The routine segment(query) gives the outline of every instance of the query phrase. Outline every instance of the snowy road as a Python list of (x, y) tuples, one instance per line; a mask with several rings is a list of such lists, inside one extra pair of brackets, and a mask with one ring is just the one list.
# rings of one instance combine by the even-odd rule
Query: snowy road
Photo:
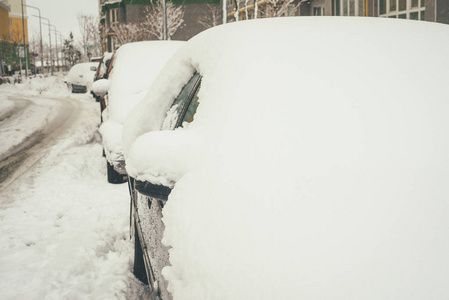
[(147, 291), (131, 274), (133, 249), (129, 236), (129, 197), (126, 185), (109, 185), (106, 180), (106, 167), (98, 132), (99, 106), (89, 94), (75, 95), (69, 94), (61, 81), (56, 78), (47, 78), (41, 82), (37, 79), (20, 85), (0, 85), (0, 166), (1, 170), (0, 197), (0, 299), (144, 299)]
[[(1, 123), (0, 140), (5, 141), (2, 146), (8, 149), (0, 154), (0, 190), (9, 185), (43, 157), (51, 146), (55, 144), (58, 137), (77, 124), (78, 119), (81, 115), (82, 107), (79, 102), (69, 98), (62, 99), (54, 98), (27, 99), (26, 97), (9, 97), (9, 99), (15, 103), (15, 108), (9, 113), (7, 118)], [(39, 113), (43, 110), (48, 111), (49, 115), (43, 114), (34, 118), (41, 119), (45, 116), (45, 128), (33, 127), (29, 130), (25, 130), (25, 134), (16, 134), (22, 130), (21, 124), (34, 113)], [(17, 144), (6, 142), (11, 135), (18, 136)], [(56, 115), (52, 117), (52, 112), (56, 110)]]

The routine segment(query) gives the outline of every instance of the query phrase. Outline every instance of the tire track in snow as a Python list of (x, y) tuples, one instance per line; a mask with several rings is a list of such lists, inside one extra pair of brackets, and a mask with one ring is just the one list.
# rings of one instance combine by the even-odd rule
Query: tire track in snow
[[(77, 101), (69, 98), (62, 99), (52, 98), (46, 98), (44, 99), (58, 102), (58, 106), (53, 106), (60, 111), (54, 118), (49, 120), (45, 128), (37, 131), (20, 143), (9, 150), (1, 157), (0, 164), (0, 192), (7, 186), (11, 184), (43, 158), (51, 147), (56, 144), (57, 138), (66, 132), (74, 124), (81, 114), (82, 108), (81, 104)], [(19, 100), (27, 100), (25, 99), (19, 98)]]

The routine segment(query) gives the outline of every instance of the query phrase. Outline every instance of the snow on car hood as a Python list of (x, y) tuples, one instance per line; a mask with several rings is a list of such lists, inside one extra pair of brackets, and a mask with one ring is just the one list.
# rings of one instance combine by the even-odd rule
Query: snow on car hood
[[(302, 17), (239, 22), (211, 29), (193, 38), (168, 63), (145, 98), (130, 114), (123, 128), (127, 169), (130, 175), (142, 179), (164, 177), (160, 182), (177, 181), (163, 212), (165, 228), (164, 243), (170, 247), (170, 266), (163, 270), (175, 299), (409, 299), (448, 298), (447, 281), (449, 274), (448, 198), (449, 194), (449, 102), (445, 87), (449, 79), (449, 26), (440, 24), (389, 19)], [(165, 139), (150, 132), (159, 129), (172, 102), (195, 69), (203, 75), (198, 110), (193, 123)], [(203, 138), (197, 147), (183, 147), (178, 144), (183, 131), (191, 131)], [(178, 167), (168, 160), (177, 155), (187, 162)], [(165, 156), (159, 155), (162, 147), (178, 151)]]

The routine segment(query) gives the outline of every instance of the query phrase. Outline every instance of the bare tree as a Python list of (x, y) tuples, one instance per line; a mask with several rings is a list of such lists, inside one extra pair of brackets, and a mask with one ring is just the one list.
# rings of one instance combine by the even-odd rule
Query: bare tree
[(216, 5), (208, 4), (207, 3), (207, 7), (208, 13), (198, 18), (197, 23), (204, 27), (206, 29), (216, 26), (220, 24), (221, 24), (221, 16), (220, 7)]
[(266, 6), (264, 7), (263, 14), (265, 18), (278, 17), (287, 16), (291, 16), (295, 14), (295, 12), (303, 2), (302, 0), (295, 4), (295, 0), (267, 0)]
[(148, 40), (148, 34), (143, 26), (133, 23), (124, 24), (126, 23), (121, 23), (117, 25), (113, 25), (112, 28), (115, 32), (118, 43), (121, 45), (128, 43), (133, 42)]
[(97, 17), (93, 15), (89, 15), (78, 13), (77, 17), (78, 19), (79, 28), (81, 33), (81, 43), (84, 53), (86, 59), (89, 53), (95, 52), (92, 54), (99, 55), (99, 47), (101, 46), (96, 43), (99, 39), (99, 22)]
[[(143, 23), (150, 38), (155, 38), (161, 40), (163, 39), (163, 10), (162, 1), (157, 1), (156, 3), (152, 0), (152, 4), (146, 8), (146, 17)], [(167, 23), (167, 33), (168, 39), (183, 25), (184, 21), (184, 8), (181, 6), (176, 6), (170, 1), (166, 1)]]

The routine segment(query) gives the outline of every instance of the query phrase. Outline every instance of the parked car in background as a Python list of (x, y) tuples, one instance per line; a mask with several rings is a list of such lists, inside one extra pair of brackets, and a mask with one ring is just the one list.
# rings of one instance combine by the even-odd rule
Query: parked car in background
[(185, 42), (173, 41), (146, 41), (126, 44), (120, 47), (115, 53), (111, 61), (110, 66), (107, 72), (107, 79), (101, 79), (95, 82), (93, 90), (95, 94), (100, 97), (104, 97), (104, 110), (102, 110), (102, 123), (100, 127), (100, 133), (102, 134), (104, 151), (107, 161), (107, 174), (108, 182), (113, 183), (121, 183), (126, 182), (126, 169), (124, 163), (122, 141), (122, 128), (124, 120), (129, 112), (143, 97), (148, 91), (154, 79), (171, 56)]
[(277, 18), (227, 24), (210, 29), (189, 40), (165, 66), (142, 101), (128, 115), (123, 130), (124, 151), (131, 195), (131, 231), (135, 244), (134, 272), (139, 279), (148, 283), (154, 298), (165, 299), (405, 299), (449, 299), (449, 201), (449, 101), (445, 87), (449, 79), (449, 26), (434, 23), (376, 18)]
[(80, 63), (73, 66), (68, 73), (66, 83), (69, 89), (73, 93), (86, 93), (91, 88), (97, 67), (98, 63), (92, 62), (85, 63)]

